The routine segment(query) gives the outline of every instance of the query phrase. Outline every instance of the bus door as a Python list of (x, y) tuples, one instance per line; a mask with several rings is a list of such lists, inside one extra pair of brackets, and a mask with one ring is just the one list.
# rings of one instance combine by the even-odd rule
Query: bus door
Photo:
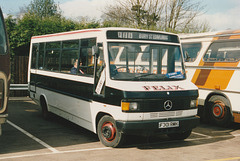
[(31, 72), (30, 71), (31, 76), (30, 87), (29, 87), (31, 92), (36, 92), (36, 77), (38, 66), (37, 61), (38, 59), (39, 45), (40, 44), (36, 43), (32, 45), (32, 51), (31, 66), (31, 70), (30, 68)]
[(94, 62), (94, 85), (93, 92), (94, 96), (103, 97), (105, 96), (105, 90), (106, 74), (105, 63), (103, 53), (102, 47), (102, 43), (98, 43), (98, 45), (93, 47), (93, 53), (95, 61)]

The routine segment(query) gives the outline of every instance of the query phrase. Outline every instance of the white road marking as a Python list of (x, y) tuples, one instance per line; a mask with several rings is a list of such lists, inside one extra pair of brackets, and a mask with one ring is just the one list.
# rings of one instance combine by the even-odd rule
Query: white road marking
[(205, 137), (211, 138), (211, 136), (199, 133), (195, 132), (192, 132), (192, 134), (193, 134)]
[[(93, 151), (102, 150), (106, 150), (113, 149), (115, 148), (107, 147), (102, 147), (100, 148), (95, 148), (85, 149), (81, 149), (65, 151), (58, 151), (58, 153), (54, 152), (50, 153), (31, 154), (27, 155), (28, 154), (24, 155), (20, 155), (12, 156), (0, 157), (0, 160), (9, 159), (19, 158), (30, 157), (42, 156), (46, 155), (61, 154), (67, 153), (84, 152)], [(206, 134), (204, 138), (185, 139), (184, 141), (196, 141), (209, 139), (216, 138), (223, 138), (230, 137), (232, 136), (230, 135), (218, 136), (212, 137), (207, 135)], [(157, 143), (151, 143), (151, 145), (161, 144), (173, 142), (177, 142), (177, 140), (171, 140), (169, 141), (165, 141)], [(234, 134), (236, 135), (231, 135), (239, 138), (240, 134)], [(199, 134), (200, 136), (200, 133), (196, 133), (194, 134)], [(203, 133), (202, 136), (204, 135)]]
[(36, 137), (31, 134), (18, 126), (11, 122), (12, 121), (7, 120), (7, 123), (11, 125), (12, 126), (26, 135), (37, 142), (45, 147), (54, 153), (59, 153), (59, 151), (52, 147)]
[[(16, 155), (10, 156), (0, 157), (0, 160), (9, 159), (21, 158), (28, 157), (32, 157), (48, 155), (59, 154), (71, 153), (80, 152), (84, 152), (101, 150), (105, 150), (114, 149), (110, 147), (93, 148), (87, 149), (81, 149), (65, 151), (59, 151), (45, 143), (39, 139), (35, 137), (26, 131), (14, 124), (8, 120), (7, 119), (7, 123), (11, 125), (31, 138), (47, 148), (53, 152), (45, 153), (32, 154), (20, 155)], [(186, 139), (183, 141), (196, 141), (208, 139), (217, 138), (221, 138), (232, 137), (232, 136), (236, 137), (240, 137), (240, 134), (227, 135), (221, 136), (211, 136), (195, 132), (191, 132), (194, 134), (201, 136), (203, 136), (203, 138), (200, 138)], [(157, 143), (153, 143), (150, 145), (162, 144), (171, 142), (175, 142), (178, 140), (171, 140), (169, 141), (165, 141)], [(239, 159), (238, 157), (237, 159)]]
[[(27, 155), (29, 154), (24, 155), (8, 156), (4, 157), (0, 157), (0, 160), (9, 159), (21, 158), (28, 157), (34, 157), (38, 156), (51, 155), (56, 154), (56, 153), (39, 153), (37, 154), (31, 154)], [(80, 152), (84, 152), (93, 151), (102, 150), (113, 149), (110, 147), (101, 147), (103, 148), (99, 148), (83, 149), (74, 150), (66, 151), (61, 151), (57, 153), (57, 154), (71, 153)]]

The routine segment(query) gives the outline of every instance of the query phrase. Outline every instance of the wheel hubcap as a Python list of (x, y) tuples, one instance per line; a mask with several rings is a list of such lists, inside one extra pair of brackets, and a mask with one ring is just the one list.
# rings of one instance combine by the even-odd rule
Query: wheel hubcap
[(225, 113), (225, 105), (221, 102), (216, 102), (213, 107), (213, 114), (216, 118), (220, 119), (224, 117)]
[(102, 134), (104, 138), (108, 141), (111, 141), (115, 139), (116, 134), (116, 130), (111, 122), (109, 122), (105, 123), (102, 127)]

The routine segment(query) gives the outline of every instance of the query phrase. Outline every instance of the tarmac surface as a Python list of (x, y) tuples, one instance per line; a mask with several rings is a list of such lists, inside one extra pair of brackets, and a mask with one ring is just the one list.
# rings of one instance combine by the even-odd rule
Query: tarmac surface
[(190, 137), (183, 141), (178, 141), (170, 140), (167, 136), (163, 135), (155, 137), (129, 136), (126, 143), (122, 148), (112, 148), (103, 146), (98, 139), (97, 135), (55, 115), (52, 116), (50, 120), (44, 120), (41, 115), (41, 109), (31, 99), (27, 98), (10, 98), (9, 105), (9, 115), (7, 123), (2, 125), (3, 132), (0, 138), (0, 160), (6, 160), (29, 161), (37, 160), (52, 161), (73, 161), (77, 160), (82, 161), (129, 161), (183, 161), (191, 161), (214, 160), (218, 161), (227, 160), (240, 160), (240, 124), (235, 124), (228, 128), (223, 128), (205, 124), (202, 124), (194, 129)]

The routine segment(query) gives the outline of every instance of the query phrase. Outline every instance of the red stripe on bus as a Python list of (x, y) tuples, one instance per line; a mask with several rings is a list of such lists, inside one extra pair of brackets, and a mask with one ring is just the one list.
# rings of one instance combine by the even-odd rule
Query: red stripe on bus
[(36, 36), (32, 37), (32, 39), (43, 38), (50, 37), (59, 36), (68, 35), (81, 33), (94, 32), (98, 32), (102, 30), (88, 30), (86, 31), (77, 31), (62, 33), (52, 34), (48, 35)]

